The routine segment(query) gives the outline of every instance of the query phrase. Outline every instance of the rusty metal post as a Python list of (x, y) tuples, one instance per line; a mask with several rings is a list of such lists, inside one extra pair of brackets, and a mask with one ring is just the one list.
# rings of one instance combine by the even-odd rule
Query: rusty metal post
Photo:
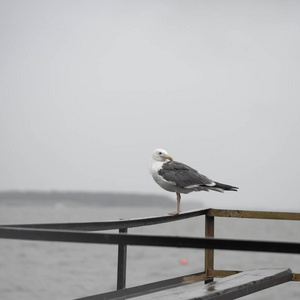
[[(119, 244), (118, 249), (118, 261), (117, 280), (117, 290), (124, 289), (126, 285), (126, 275), (127, 255), (127, 245), (125, 244)], [(129, 229), (125, 228), (123, 229), (119, 229), (119, 233), (127, 233)]]
[[(205, 249), (205, 271), (207, 279), (205, 282), (205, 284), (213, 281), (213, 278), (211, 274), (214, 269), (214, 249)], [(205, 221), (205, 237), (214, 237), (214, 217), (208, 216), (206, 214)]]

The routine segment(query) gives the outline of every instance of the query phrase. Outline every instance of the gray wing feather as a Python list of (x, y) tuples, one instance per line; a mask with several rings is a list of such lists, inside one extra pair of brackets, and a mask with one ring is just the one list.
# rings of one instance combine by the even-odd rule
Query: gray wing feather
[(186, 165), (179, 162), (173, 161), (171, 161), (164, 164), (163, 165), (161, 170), (159, 170), (159, 175), (161, 175), (165, 180), (175, 182), (178, 187), (183, 188), (191, 186), (203, 186), (212, 184), (213, 182), (212, 180), (201, 174), (196, 170)]

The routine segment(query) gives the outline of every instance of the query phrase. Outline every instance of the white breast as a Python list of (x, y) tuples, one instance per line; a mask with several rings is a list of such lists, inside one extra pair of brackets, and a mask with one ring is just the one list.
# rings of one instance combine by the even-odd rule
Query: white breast
[(164, 180), (162, 176), (158, 175), (160, 174), (158, 173), (164, 163), (164, 162), (155, 161), (153, 160), (150, 165), (150, 173), (152, 176), (155, 182), (164, 189), (168, 191), (173, 192), (177, 191), (176, 186), (176, 184), (177, 183)]

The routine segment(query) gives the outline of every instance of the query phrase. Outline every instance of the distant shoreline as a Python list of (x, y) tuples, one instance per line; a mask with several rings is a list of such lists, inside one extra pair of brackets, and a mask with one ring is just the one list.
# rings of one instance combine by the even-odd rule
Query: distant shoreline
[(77, 191), (0, 191), (0, 204), (4, 202), (7, 204), (22, 204), (33, 203), (38, 204), (55, 203), (57, 202), (67, 204), (81, 204), (92, 205), (90, 204), (110, 206), (112, 205), (117, 206), (131, 205), (134, 206), (156, 206), (167, 207), (174, 206), (174, 202), (170, 197), (151, 194), (127, 193), (101, 192)]

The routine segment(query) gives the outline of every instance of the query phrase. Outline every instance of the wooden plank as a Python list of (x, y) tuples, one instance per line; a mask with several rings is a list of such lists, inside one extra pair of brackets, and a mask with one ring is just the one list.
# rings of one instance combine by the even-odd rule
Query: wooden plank
[(75, 299), (76, 300), (118, 300), (122, 300), (131, 298), (156, 292), (165, 290), (169, 290), (180, 286), (184, 286), (205, 280), (206, 276), (205, 272), (200, 272), (202, 273), (198, 273), (182, 276), (175, 278), (160, 281), (123, 289), (104, 293)]
[(258, 211), (233, 210), (214, 209), (210, 209), (207, 214), (207, 216), (216, 217), (222, 217), (243, 218), (249, 218), (264, 219), (285, 220), (300, 220), (300, 213), (280, 212)]
[(201, 300), (229, 300), (234, 299), (248, 295), (267, 288), (291, 281), (293, 277), (292, 271), (289, 269), (260, 269), (256, 270), (252, 270), (243, 272), (223, 278), (217, 281), (205, 285), (197, 283), (189, 285), (185, 287), (176, 288), (161, 292), (136, 298), (139, 300), (152, 300), (156, 299), (173, 300)]

